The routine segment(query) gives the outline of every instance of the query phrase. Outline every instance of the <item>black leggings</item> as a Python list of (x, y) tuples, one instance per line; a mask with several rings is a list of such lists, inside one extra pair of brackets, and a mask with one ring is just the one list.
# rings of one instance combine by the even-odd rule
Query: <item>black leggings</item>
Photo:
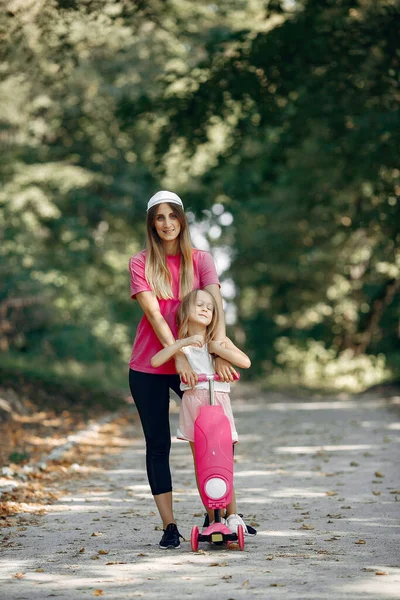
[(146, 442), (146, 465), (148, 478), (152, 494), (156, 495), (172, 491), (172, 486), (169, 459), (171, 444), (171, 439), (169, 417), (169, 394), (170, 388), (182, 398), (183, 393), (180, 389), (180, 379), (178, 375), (162, 375), (139, 372), (130, 370), (129, 375), (130, 390), (140, 418)]

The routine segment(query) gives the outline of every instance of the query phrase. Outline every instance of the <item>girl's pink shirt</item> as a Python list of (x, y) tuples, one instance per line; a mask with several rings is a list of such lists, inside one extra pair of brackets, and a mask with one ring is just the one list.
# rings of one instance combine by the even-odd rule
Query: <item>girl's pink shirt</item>
[[(152, 367), (150, 362), (152, 357), (163, 348), (162, 346), (145, 314), (139, 322), (129, 364), (130, 368), (136, 371), (157, 374), (176, 374), (174, 358), (158, 368)], [(180, 301), (179, 296), (180, 262), (181, 254), (171, 256), (167, 256), (167, 264), (172, 276), (172, 285), (173, 299), (158, 299), (161, 314), (169, 326), (175, 339), (177, 338), (176, 314)], [(194, 283), (193, 289), (200, 289), (212, 284), (220, 285), (213, 258), (208, 252), (194, 249), (193, 253)], [(135, 299), (137, 294), (151, 289), (145, 277), (145, 264), (147, 251), (145, 250), (133, 256), (129, 261), (131, 298)]]

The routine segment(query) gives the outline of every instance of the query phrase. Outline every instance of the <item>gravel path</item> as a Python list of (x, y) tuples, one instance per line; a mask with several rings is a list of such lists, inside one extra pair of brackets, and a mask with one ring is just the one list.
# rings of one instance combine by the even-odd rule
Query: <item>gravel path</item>
[[(246, 539), (245, 551), (200, 545), (200, 552), (192, 554), (188, 540), (177, 551), (158, 549), (161, 532), (144, 470), (145, 450), (140, 427), (132, 410), (129, 420), (121, 418), (93, 429), (68, 451), (54, 478), (45, 482), (49, 493), (59, 493), (59, 499), (46, 507), (46, 514), (21, 517), (16, 525), (7, 521), (0, 531), (0, 600), (41, 599), (51, 597), (68, 600), (99, 596), (117, 599), (206, 598), (212, 600), (237, 600), (250, 597), (291, 600), (358, 599), (369, 600), (400, 599), (400, 474), (399, 470), (400, 428), (400, 397), (382, 398), (376, 396), (299, 399), (276, 393), (265, 394), (241, 383), (233, 391), (233, 404), (240, 440), (236, 447), (235, 480), (239, 508), (248, 522), (257, 523), (258, 536)], [(176, 516), (182, 533), (189, 540), (191, 527), (202, 522), (202, 509), (195, 487), (190, 451), (186, 443), (173, 440), (172, 459)], [(176, 431), (177, 413), (175, 409), (171, 415), (172, 430)], [(25, 505), (25, 511), (32, 511), (35, 507)]]

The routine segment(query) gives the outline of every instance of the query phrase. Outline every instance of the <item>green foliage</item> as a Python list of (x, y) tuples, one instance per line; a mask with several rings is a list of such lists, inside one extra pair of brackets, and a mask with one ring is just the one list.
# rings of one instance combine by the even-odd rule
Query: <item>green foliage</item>
[[(333, 362), (343, 356), (386, 355), (388, 367), (398, 370), (400, 177), (397, 155), (400, 144), (400, 119), (398, 110), (400, 9), (394, 0), (298, 0), (294, 2), (243, 0), (197, 3), (184, 0), (138, 2), (85, 0), (36, 3), (9, 2), (0, 17), (2, 35), (0, 99), (0, 172), (3, 183), (0, 195), (0, 351), (55, 365), (91, 365), (125, 365), (140, 310), (129, 298), (127, 261), (143, 245), (145, 204), (155, 189), (170, 188), (181, 194), (192, 213), (206, 221), (204, 231), (211, 245), (228, 249), (231, 265), (224, 278), (234, 280), (238, 318), (231, 331), (252, 357), (252, 373), (261, 375), (283, 364), (280, 340), (289, 339), (300, 364), (309, 339), (323, 346)], [(217, 204), (223, 212), (209, 210)]]

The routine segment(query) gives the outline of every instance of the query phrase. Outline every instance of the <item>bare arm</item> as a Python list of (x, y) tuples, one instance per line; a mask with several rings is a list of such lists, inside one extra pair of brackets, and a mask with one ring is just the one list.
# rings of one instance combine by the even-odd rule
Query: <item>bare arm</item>
[(226, 334), (225, 318), (221, 293), (218, 284), (211, 284), (203, 288), (207, 291), (212, 294), (216, 302), (218, 311), (218, 323), (214, 339), (218, 340), (222, 340), (225, 338)]
[(200, 347), (204, 344), (204, 340), (203, 336), (199, 335), (195, 335), (193, 336), (175, 341), (172, 345), (166, 347), (161, 350), (155, 355), (151, 358), (151, 365), (154, 367), (158, 367), (162, 365), (169, 360), (178, 352), (185, 346), (192, 345)]
[(249, 358), (246, 354), (233, 344), (233, 343), (229, 338), (225, 338), (224, 342), (209, 342), (208, 347), (210, 352), (228, 361), (234, 365), (240, 368), (248, 368), (251, 366), (251, 362)]
[[(211, 284), (203, 288), (213, 295), (216, 301), (218, 312), (218, 324), (216, 332), (214, 336), (214, 340), (224, 340), (226, 336), (225, 317), (223, 307), (222, 298), (219, 286), (216, 284)], [(217, 356), (215, 363), (215, 369), (222, 381), (229, 382), (234, 382), (234, 374), (238, 375), (230, 362), (221, 356)]]
[(174, 337), (168, 324), (165, 320), (161, 313), (158, 301), (156, 295), (152, 292), (146, 291), (137, 294), (136, 298), (159, 340), (164, 348), (174, 343), (175, 341)]
[[(170, 328), (161, 313), (158, 301), (156, 295), (152, 292), (146, 291), (137, 294), (136, 297), (142, 309), (154, 331), (162, 345), (164, 349), (174, 344), (175, 340)], [(186, 382), (193, 388), (197, 382), (197, 375), (190, 366), (185, 355), (177, 349), (175, 356), (175, 367), (182, 380)]]

